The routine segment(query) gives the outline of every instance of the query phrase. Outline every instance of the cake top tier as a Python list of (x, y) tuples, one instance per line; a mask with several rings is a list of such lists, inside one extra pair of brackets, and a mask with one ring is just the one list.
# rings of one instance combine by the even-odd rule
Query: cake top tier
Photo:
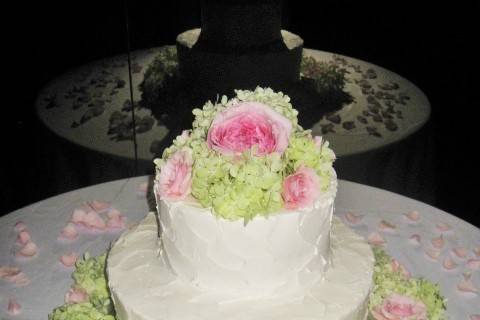
[(199, 202), (203, 207), (211, 208), (214, 214), (229, 220), (243, 219), (247, 222), (257, 215), (267, 215), (281, 211), (281, 209), (294, 210), (311, 207), (322, 193), (327, 192), (331, 181), (335, 176), (332, 166), (335, 156), (328, 143), (320, 137), (313, 137), (310, 130), (305, 130), (298, 125), (297, 112), (291, 105), (290, 98), (282, 93), (259, 87), (253, 91), (236, 90), (236, 96), (230, 100), (225, 96), (215, 103), (207, 102), (202, 109), (193, 109), (195, 119), (191, 130), (186, 130), (174, 140), (172, 146), (165, 149), (162, 158), (155, 160), (157, 172), (155, 183), (155, 192), (158, 199), (183, 200), (187, 197)]
[(284, 48), (280, 31), (281, 29), (281, 0), (203, 0), (201, 12), (202, 33), (198, 43), (199, 46), (207, 46), (213, 49), (218, 50), (222, 48), (227, 48), (246, 49), (254, 47), (278, 47), (278, 49)]

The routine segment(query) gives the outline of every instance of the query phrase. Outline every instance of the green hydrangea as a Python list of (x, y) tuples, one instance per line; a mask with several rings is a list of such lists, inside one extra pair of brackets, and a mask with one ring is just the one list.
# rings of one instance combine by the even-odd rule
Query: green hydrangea
[(91, 257), (86, 253), (83, 259), (76, 261), (76, 268), (72, 275), (74, 282), (74, 286), (85, 290), (89, 296), (89, 301), (85, 303), (75, 304), (67, 304), (55, 309), (49, 317), (50, 320), (61, 320), (65, 319), (84, 320), (114, 320), (113, 313), (113, 305), (111, 301), (110, 294), (105, 274), (105, 268), (106, 254), (96, 257)]
[(84, 303), (72, 304), (67, 304), (60, 307), (54, 310), (49, 316), (49, 320), (115, 320), (115, 317), (113, 315), (109, 315), (102, 313), (95, 308), (89, 301)]
[(442, 320), (446, 319), (445, 310), (445, 300), (440, 292), (438, 284), (434, 284), (423, 278), (411, 278), (407, 279), (399, 272), (394, 272), (391, 265), (391, 258), (382, 249), (374, 248), (375, 259), (374, 274), (374, 288), (370, 298), (369, 310), (383, 303), (384, 299), (394, 293), (410, 297), (423, 302), (426, 306), (428, 319), (433, 320)]
[(285, 165), (278, 154), (273, 154), (261, 157), (253, 156), (253, 151), (245, 152), (241, 159), (234, 159), (220, 155), (211, 150), (206, 157), (198, 158), (195, 162), (193, 170), (192, 195), (205, 207), (211, 207), (216, 215), (229, 220), (243, 219), (248, 221), (258, 214), (266, 215), (281, 208), (283, 203), (281, 195), (281, 189)]

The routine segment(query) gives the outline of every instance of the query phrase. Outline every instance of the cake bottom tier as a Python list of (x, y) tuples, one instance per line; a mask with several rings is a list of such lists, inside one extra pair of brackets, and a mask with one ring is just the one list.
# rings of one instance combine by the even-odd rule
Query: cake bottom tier
[(324, 280), (317, 283), (302, 297), (293, 299), (275, 298), (257, 300), (245, 298), (241, 299), (231, 298), (227, 295), (203, 291), (177, 278), (164, 262), (158, 240), (158, 231), (155, 213), (149, 213), (145, 219), (135, 228), (127, 232), (112, 246), (107, 263), (108, 280), (118, 319), (123, 320), (261, 320), (320, 320), (354, 320), (366, 318), (369, 294), (373, 284), (372, 280), (374, 260), (371, 248), (361, 236), (357, 235), (337, 218), (333, 220), (331, 239), (331, 250), (332, 264), (325, 276)]

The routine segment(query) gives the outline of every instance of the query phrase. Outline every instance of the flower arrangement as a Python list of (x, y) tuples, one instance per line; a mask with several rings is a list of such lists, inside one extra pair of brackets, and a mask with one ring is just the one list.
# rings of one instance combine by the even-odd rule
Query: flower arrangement
[(280, 92), (258, 87), (253, 91), (236, 90), (236, 96), (230, 100), (225, 96), (215, 103), (207, 102), (202, 109), (193, 109), (194, 118), (192, 130), (186, 130), (174, 140), (172, 146), (164, 150), (162, 158), (155, 161), (157, 173), (155, 187), (155, 193), (160, 199), (181, 200), (188, 197), (196, 199), (202, 206), (211, 208), (217, 216), (230, 220), (243, 219), (247, 221), (258, 215), (267, 215), (282, 209), (291, 210), (304, 208), (312, 205), (321, 194), (329, 189), (334, 172), (332, 166), (335, 156), (328, 143), (320, 137), (313, 137), (310, 130), (305, 130), (298, 124), (297, 111), (292, 107), (289, 97)]
[(368, 320), (389, 320), (393, 319), (400, 320), (442, 320), (446, 319), (445, 310), (445, 299), (441, 294), (438, 285), (421, 278), (412, 278), (403, 265), (399, 264), (397, 260), (393, 259), (381, 249), (377, 248), (373, 248), (375, 257), (374, 278), (375, 285), (370, 298), (369, 307), (370, 314)]

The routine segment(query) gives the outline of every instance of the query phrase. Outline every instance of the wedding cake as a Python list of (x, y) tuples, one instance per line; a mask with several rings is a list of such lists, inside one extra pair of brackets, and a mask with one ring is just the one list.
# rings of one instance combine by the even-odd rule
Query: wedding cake
[(118, 320), (137, 320), (236, 319), (240, 320), (269, 319), (366, 319), (374, 265), (373, 253), (368, 243), (333, 216), (337, 179), (332, 164), (335, 157), (327, 142), (298, 125), (297, 112), (292, 106), (288, 96), (270, 89), (257, 88), (253, 91), (237, 90), (235, 98), (222, 97), (219, 101), (206, 103), (203, 108), (193, 110), (195, 117), (191, 130), (184, 131), (163, 154), (162, 158), (155, 160), (157, 171), (154, 188), (158, 212), (151, 213), (136, 227), (125, 233), (111, 248), (107, 262), (107, 276)]

